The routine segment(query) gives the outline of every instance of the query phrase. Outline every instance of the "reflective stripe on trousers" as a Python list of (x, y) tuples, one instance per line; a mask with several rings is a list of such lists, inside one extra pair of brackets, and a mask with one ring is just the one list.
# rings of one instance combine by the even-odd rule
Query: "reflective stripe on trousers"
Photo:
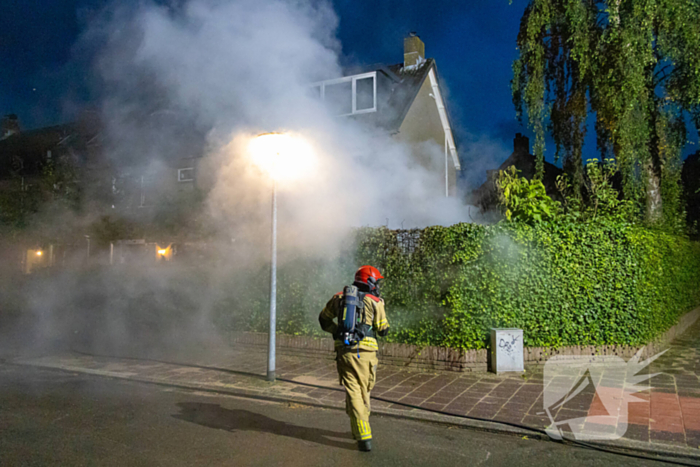
[(339, 351), (337, 357), (337, 365), (340, 381), (346, 391), (346, 411), (350, 418), (353, 436), (358, 440), (372, 439), (371, 430), (369, 422), (370, 408), (370, 392), (374, 385), (376, 378), (376, 370), (378, 362), (376, 352), (364, 350), (349, 350), (347, 351)]

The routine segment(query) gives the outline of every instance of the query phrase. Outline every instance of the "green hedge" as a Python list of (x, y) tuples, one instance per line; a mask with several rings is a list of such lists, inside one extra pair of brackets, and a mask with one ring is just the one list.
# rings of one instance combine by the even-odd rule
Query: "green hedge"
[[(544, 223), (533, 226), (517, 223), (502, 223), (491, 226), (460, 224), (449, 227), (431, 227), (419, 232), (419, 244), (412, 253), (403, 248), (397, 232), (382, 228), (357, 230), (355, 251), (333, 261), (291, 260), (281, 268), (279, 283), (279, 331), (294, 334), (320, 334), (316, 317), (326, 300), (352, 278), (352, 272), (358, 264), (372, 264), (381, 268), (386, 278), (383, 291), (392, 328), (390, 341), (471, 349), (486, 347), (489, 327), (516, 327), (523, 328), (526, 346), (598, 345), (609, 344), (644, 344), (673, 325), (682, 314), (700, 305), (700, 244), (682, 238), (636, 226), (590, 222), (586, 223)], [(236, 307), (243, 312), (231, 327), (263, 331), (267, 329), (267, 282), (264, 270), (253, 276), (245, 289), (260, 299), (236, 299)]]

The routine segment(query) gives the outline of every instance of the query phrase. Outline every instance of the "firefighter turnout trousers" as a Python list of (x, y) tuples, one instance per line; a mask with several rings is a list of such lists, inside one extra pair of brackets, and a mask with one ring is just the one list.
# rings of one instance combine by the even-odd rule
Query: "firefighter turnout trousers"
[(353, 437), (357, 440), (370, 440), (372, 436), (369, 420), (370, 410), (370, 392), (375, 384), (378, 361), (376, 351), (337, 348), (337, 366), (340, 382), (344, 387), (346, 392), (346, 411), (350, 419)]

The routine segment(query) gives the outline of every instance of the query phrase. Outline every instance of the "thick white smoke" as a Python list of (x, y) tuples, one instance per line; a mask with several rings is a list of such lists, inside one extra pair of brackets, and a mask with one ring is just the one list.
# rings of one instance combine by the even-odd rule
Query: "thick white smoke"
[[(77, 49), (98, 50), (95, 65), (102, 89), (103, 151), (117, 169), (130, 170), (131, 177), (150, 171), (165, 172), (186, 157), (199, 159), (200, 185), (207, 193), (202, 215), (214, 223), (217, 236), (206, 238), (208, 253), (200, 260), (176, 262), (164, 269), (157, 265), (121, 264), (77, 272), (57, 267), (47, 278), (34, 281), (16, 301), (26, 317), (29, 336), (20, 340), (37, 345), (63, 339), (94, 344), (101, 349), (129, 349), (133, 344), (181, 348), (186, 336), (216, 340), (225, 330), (237, 326), (236, 312), (245, 324), (251, 309), (268, 299), (259, 278), (269, 261), (271, 180), (253, 163), (247, 150), (251, 137), (264, 132), (285, 131), (304, 138), (313, 148), (318, 164), (300, 180), (279, 182), (280, 263), (299, 257), (310, 259), (317, 282), (303, 284), (319, 294), (334, 293), (349, 277), (338, 277), (339, 266), (333, 262), (352, 227), (384, 225), (407, 228), (469, 221), (476, 213), (457, 198), (444, 199), (441, 170), (444, 148), (428, 143), (410, 147), (379, 129), (365, 127), (347, 117), (335, 117), (311, 94), (310, 83), (341, 76), (337, 35), (338, 20), (329, 2), (284, 0), (189, 0), (170, 7), (146, 0), (133, 5), (115, 4), (90, 25)], [(85, 227), (104, 213), (98, 199), (94, 210), (87, 199)], [(433, 154), (434, 171), (416, 162), (415, 152)], [(319, 303), (315, 297), (304, 312), (315, 325)], [(139, 212), (114, 209), (115, 216)], [(81, 249), (79, 260), (85, 266), (95, 262), (85, 260)], [(397, 44), (396, 63), (402, 59), (401, 47)], [(223, 328), (217, 319), (228, 320)]]
[[(418, 149), (398, 142), (381, 130), (364, 127), (349, 118), (334, 117), (310, 94), (310, 83), (343, 75), (339, 63), (340, 45), (335, 37), (338, 20), (330, 4), (322, 1), (244, 0), (231, 1), (191, 0), (175, 8), (142, 1), (137, 8), (114, 8), (91, 34), (107, 35), (107, 46), (99, 62), (99, 70), (107, 86), (104, 110), (114, 155), (139, 153), (147, 157), (163, 157), (156, 152), (169, 145), (153, 145), (153, 140), (163, 138), (163, 128), (159, 126), (157, 136), (141, 126), (145, 114), (166, 108), (183, 115), (186, 123), (208, 134), (204, 166), (215, 173), (209, 197), (211, 214), (219, 218), (232, 235), (258, 238), (269, 212), (270, 183), (267, 177), (253, 166), (246, 151), (249, 138), (265, 131), (290, 131), (311, 143), (318, 159), (317, 168), (301, 180), (280, 184), (280, 232), (296, 246), (330, 246), (350, 227), (388, 225), (393, 228), (448, 224), (470, 220), (467, 210), (459, 198), (443, 198), (439, 171), (430, 171), (415, 162), (412, 152)], [(443, 148), (426, 143), (418, 150), (431, 154), (438, 165), (443, 161)], [(176, 142), (183, 136), (164, 130)], [(398, 43), (397, 62), (403, 57)]]

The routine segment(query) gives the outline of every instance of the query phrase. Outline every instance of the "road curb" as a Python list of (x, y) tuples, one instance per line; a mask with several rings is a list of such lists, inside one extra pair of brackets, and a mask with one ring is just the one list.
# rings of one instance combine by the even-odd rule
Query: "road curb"
[[(293, 403), (313, 407), (336, 410), (345, 410), (345, 403), (333, 403), (317, 401), (305, 396), (270, 394), (268, 390), (259, 390), (220, 386), (186, 382), (174, 382), (159, 378), (152, 378), (102, 370), (66, 365), (52, 365), (19, 359), (21, 360), (5, 360), (4, 364), (83, 374), (193, 391), (197, 391), (281, 403)], [(409, 420), (420, 421), (515, 436), (526, 436), (531, 439), (550, 440), (551, 438), (538, 432), (518, 428), (495, 422), (489, 422), (435, 413), (422, 409), (418, 412), (386, 408), (373, 408), (372, 413), (380, 415)], [(651, 447), (645, 442), (624, 439), (613, 442), (587, 442), (587, 444), (598, 448), (647, 454), (653, 456), (688, 460), (700, 463), (700, 453), (687, 448), (656, 444)], [(277, 384), (306, 385), (305, 383), (284, 380)], [(337, 391), (338, 389), (326, 386), (325, 389)], [(388, 402), (380, 398), (376, 400)]]

